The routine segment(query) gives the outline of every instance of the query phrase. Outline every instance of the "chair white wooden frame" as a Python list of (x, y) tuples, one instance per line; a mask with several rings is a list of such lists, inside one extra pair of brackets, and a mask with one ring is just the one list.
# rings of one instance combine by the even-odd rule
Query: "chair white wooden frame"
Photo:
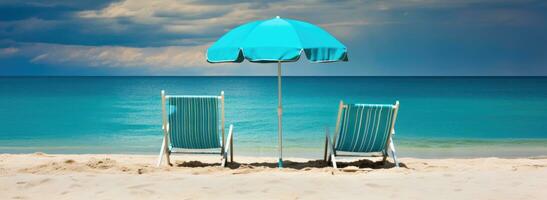
[[(327, 126), (326, 131), (325, 145), (324, 156), (324, 160), (327, 162), (332, 162), (332, 167), (337, 168), (336, 157), (370, 157), (372, 153), (379, 153), (377, 152), (355, 153), (350, 152), (346, 154), (338, 154), (336, 147), (337, 138), (339, 134), (341, 126), (342, 113), (344, 108), (347, 108), (343, 101), (340, 101), (339, 106), (337, 119), (334, 137), (331, 141), (329, 130)], [(396, 154), (393, 138), (395, 134), (395, 124), (399, 107), (399, 101), (395, 101), (397, 102), (392, 106), (393, 112), (392, 120), (390, 130), (387, 138), (385, 147), (383, 151), (379, 152), (383, 158), (383, 162), (385, 163), (390, 152), (396, 167), (399, 167), (399, 163)]]
[(230, 156), (230, 162), (233, 162), (233, 127), (232, 123), (229, 127), (228, 134), (225, 138), (225, 123), (224, 100), (224, 91), (221, 92), (220, 96), (215, 96), (220, 99), (220, 131), (222, 136), (221, 147), (220, 149), (208, 149), (210, 150), (202, 149), (197, 150), (193, 149), (188, 149), (170, 148), (170, 143), (169, 130), (170, 126), (167, 119), (166, 100), (171, 97), (192, 97), (194, 96), (180, 95), (167, 95), (163, 89), (161, 92), (162, 108), (162, 120), (163, 140), (157, 164), (158, 168), (160, 166), (164, 157), (166, 160), (168, 165), (171, 166), (170, 157), (171, 154), (220, 154), (221, 158), (220, 161), (221, 167), (225, 167), (228, 159), (228, 152)]

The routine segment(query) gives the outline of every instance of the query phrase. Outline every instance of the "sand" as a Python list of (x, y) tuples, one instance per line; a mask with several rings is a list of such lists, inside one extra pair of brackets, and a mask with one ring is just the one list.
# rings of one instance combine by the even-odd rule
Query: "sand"
[(42, 153), (34, 154), (0, 154), (0, 199), (165, 199), (169, 198), (184, 199), (377, 199), (547, 199), (547, 157), (509, 159), (495, 158), (449, 159), (431, 159), (401, 158), (403, 168), (394, 168), (392, 163), (383, 164), (376, 158), (357, 161), (346, 160), (341, 163), (342, 169), (335, 170), (319, 160), (313, 160), (290, 158), (284, 169), (275, 168), (274, 158), (236, 157), (236, 163), (230, 164), (228, 168), (217, 167), (219, 161), (216, 156), (176, 156), (174, 166), (155, 167), (156, 156), (140, 155), (50, 155)]

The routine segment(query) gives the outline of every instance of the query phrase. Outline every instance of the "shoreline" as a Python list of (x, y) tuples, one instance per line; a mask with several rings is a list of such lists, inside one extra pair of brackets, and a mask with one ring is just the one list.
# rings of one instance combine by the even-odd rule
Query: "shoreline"
[[(454, 158), (480, 158), (487, 157), (510, 158), (543, 157), (547, 156), (547, 143), (547, 139), (542, 139), (538, 140), (523, 140), (532, 142), (528, 145), (519, 143), (511, 145), (510, 141), (478, 143), (470, 145), (462, 145), (459, 143), (455, 145), (450, 145), (436, 144), (427, 146), (402, 144), (396, 145), (397, 155), (403, 157), (431, 159)], [(11, 143), (8, 147), (0, 145), (0, 154), (31, 154), (35, 152), (44, 152), (48, 154), (113, 154), (144, 155), (157, 156), (159, 151), (159, 145), (150, 145), (138, 147), (132, 146), (131, 147), (99, 146), (17, 146)], [(236, 146), (234, 155), (246, 157), (277, 157), (277, 149), (274, 147), (254, 147)], [(323, 149), (312, 147), (284, 147), (284, 155), (291, 157), (309, 159), (319, 159), (323, 157)]]
[(33, 154), (0, 154), (0, 186), (0, 199), (86, 199), (95, 198), (140, 199), (178, 197), (191, 199), (218, 198), (235, 199), (239, 198), (288, 199), (302, 198), (309, 199), (347, 198), (352, 199), (373, 198), (392, 199), (483, 199), (487, 198), (502, 199), (542, 199), (547, 195), (547, 191), (542, 189), (547, 178), (547, 157), (527, 158), (497, 158), (493, 157), (468, 159), (464, 158), (428, 159), (401, 157), (402, 168), (396, 168), (390, 163), (383, 165), (378, 158), (369, 158), (356, 162), (352, 159), (342, 161), (344, 168), (336, 170), (321, 161), (298, 158), (286, 158), (285, 169), (276, 169), (275, 158), (239, 156), (233, 158), (237, 163), (229, 164), (227, 169), (218, 166), (220, 156), (176, 156), (172, 159), (175, 166), (155, 168), (157, 156), (152, 155), (100, 154), (53, 154), (35, 153)]

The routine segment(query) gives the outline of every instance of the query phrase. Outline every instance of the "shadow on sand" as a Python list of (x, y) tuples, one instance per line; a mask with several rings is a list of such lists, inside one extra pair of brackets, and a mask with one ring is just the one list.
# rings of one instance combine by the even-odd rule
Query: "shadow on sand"
[[(374, 161), (366, 159), (362, 159), (357, 161), (347, 162), (337, 162), (338, 168), (343, 168), (353, 166), (361, 169), (365, 168), (374, 169), (385, 169), (394, 168), (395, 164), (391, 162)], [(286, 168), (300, 170), (307, 168), (331, 168), (333, 164), (328, 163), (323, 160), (313, 160), (305, 162), (294, 162), (286, 159), (283, 163), (283, 167)], [(267, 162), (247, 163), (243, 163), (234, 162), (232, 163), (228, 162), (225, 166), (231, 169), (237, 169), (243, 167), (258, 167), (273, 168), (277, 168), (277, 162)], [(194, 168), (199, 167), (203, 167), (220, 166), (220, 163), (205, 163), (198, 161), (185, 161), (187, 162), (177, 163), (173, 166), (180, 167), (189, 167)], [(400, 167), (406, 168), (406, 165), (403, 163), (399, 163)]]

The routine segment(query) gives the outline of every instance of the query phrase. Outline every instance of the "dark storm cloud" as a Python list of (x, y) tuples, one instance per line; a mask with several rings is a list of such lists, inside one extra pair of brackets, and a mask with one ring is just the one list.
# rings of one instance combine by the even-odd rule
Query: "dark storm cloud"
[[(163, 23), (142, 23), (129, 17), (101, 18), (83, 18), (79, 16), (80, 12), (88, 10), (99, 10), (117, 1), (61, 1), (53, 3), (46, 1), (5, 1), (0, 4), (0, 38), (29, 43), (51, 43), (73, 45), (118, 45), (140, 47), (150, 46), (183, 45), (189, 43), (177, 41), (181, 39), (192, 39), (205, 40), (221, 34), (222, 30), (212, 28), (212, 32), (194, 33), (181, 33), (166, 31)], [(187, 14), (179, 12), (159, 11), (153, 15), (157, 17), (172, 18), (171, 20), (192, 20), (222, 16), (230, 10), (224, 9), (218, 11), (193, 14)]]
[(80, 11), (90, 9), (100, 9), (116, 1), (113, 0), (92, 0), (70, 1), (4, 1), (6, 0), (0, 2), (0, 21), (21, 20), (32, 18), (38, 18), (48, 20), (61, 20), (71, 18), (74, 13)]
[[(348, 46), (351, 62), (309, 67), (307, 63), (298, 63), (303, 67), (287, 69), (287, 74), (304, 75), (547, 75), (547, 11), (547, 1), (529, 0), (449, 0), (407, 1), (403, 0), (365, 1), (350, 0), (344, 1), (313, 0), (247, 1), (240, 0), (178, 1), (165, 0), (81, 1), (26, 1), (0, 0), (0, 75), (11, 74), (46, 74), (50, 73), (59, 74), (64, 68), (56, 65), (79, 67), (94, 66), (81, 71), (86, 74), (120, 72), (119, 67), (134, 67), (120, 71), (145, 74), (163, 72), (157, 68), (172, 66), (167, 73), (175, 73), (178, 69), (182, 73), (211, 74), (218, 70), (201, 63), (206, 46), (230, 29), (248, 21), (275, 17), (294, 18), (317, 24), (333, 34)], [(250, 70), (244, 62), (240, 68), (234, 69), (234, 73), (266, 74), (270, 71)]]

